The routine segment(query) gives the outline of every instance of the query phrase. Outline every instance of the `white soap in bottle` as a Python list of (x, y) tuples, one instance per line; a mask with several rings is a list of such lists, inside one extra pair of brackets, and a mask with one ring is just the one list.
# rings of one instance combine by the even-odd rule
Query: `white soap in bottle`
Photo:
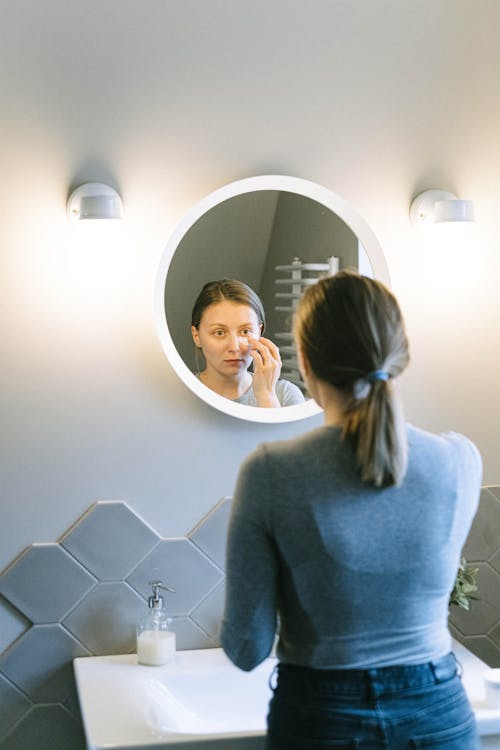
[(151, 582), (153, 593), (148, 599), (148, 611), (146, 615), (137, 625), (137, 656), (139, 664), (150, 666), (159, 666), (164, 664), (172, 658), (176, 651), (175, 638), (175, 633), (168, 629), (168, 620), (164, 605), (163, 597), (157, 592), (162, 589), (174, 592), (159, 581)]

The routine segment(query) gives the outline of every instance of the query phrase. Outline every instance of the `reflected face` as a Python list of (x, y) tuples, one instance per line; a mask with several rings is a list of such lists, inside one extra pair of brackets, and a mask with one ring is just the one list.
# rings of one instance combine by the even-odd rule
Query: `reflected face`
[(252, 361), (251, 350), (248, 337), (259, 338), (262, 327), (255, 312), (251, 307), (226, 300), (211, 305), (205, 309), (198, 328), (192, 326), (191, 331), (195, 345), (201, 348), (207, 364), (207, 369), (220, 376), (234, 378), (245, 373)]

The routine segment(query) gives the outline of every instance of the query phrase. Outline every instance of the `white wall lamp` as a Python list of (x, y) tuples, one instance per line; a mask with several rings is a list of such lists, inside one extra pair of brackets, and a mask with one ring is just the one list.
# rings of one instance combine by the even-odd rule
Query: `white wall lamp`
[(458, 199), (453, 193), (443, 190), (431, 189), (418, 194), (413, 200), (410, 207), (410, 220), (414, 227), (426, 227), (433, 223), (454, 222), (474, 222), (474, 208), (472, 200), (464, 200)]
[(117, 191), (107, 185), (102, 183), (93, 182), (83, 184), (72, 192), (68, 200), (67, 207), (68, 218), (72, 221), (88, 220), (119, 219), (123, 219), (123, 207), (121, 198)]
[(79, 299), (84, 306), (91, 300), (93, 308), (102, 312), (116, 302), (129, 283), (130, 263), (130, 246), (128, 240), (128, 234), (123, 217), (123, 207), (121, 197), (114, 188), (100, 182), (89, 182), (81, 185), (72, 192), (67, 202), (67, 241), (66, 248), (71, 251), (65, 254), (64, 269), (65, 288), (72, 298), (72, 305)]
[(432, 189), (418, 194), (412, 201), (410, 207), (410, 220), (413, 227), (417, 228), (421, 239), (420, 249), (424, 272), (432, 285), (440, 290), (461, 290), (469, 288), (480, 280), (484, 266), (484, 252), (474, 217), (474, 203), (470, 200), (460, 200), (452, 192)]

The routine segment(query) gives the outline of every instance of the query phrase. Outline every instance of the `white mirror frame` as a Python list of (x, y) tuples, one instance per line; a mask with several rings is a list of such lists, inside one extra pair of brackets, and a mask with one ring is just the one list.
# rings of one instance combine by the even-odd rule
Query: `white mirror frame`
[(166, 245), (160, 264), (155, 285), (154, 312), (158, 333), (164, 352), (177, 375), (194, 394), (216, 409), (234, 417), (250, 421), (266, 423), (281, 423), (294, 421), (319, 414), (322, 410), (312, 398), (300, 404), (278, 408), (268, 408), (248, 406), (229, 400), (206, 387), (187, 366), (177, 351), (169, 330), (165, 312), (165, 286), (171, 261), (181, 241), (194, 224), (206, 213), (219, 204), (231, 198), (245, 193), (259, 191), (280, 191), (298, 194), (322, 204), (342, 219), (356, 235), (366, 251), (376, 278), (390, 287), (390, 277), (381, 246), (373, 233), (362, 217), (341, 197), (323, 186), (305, 179), (282, 175), (261, 175), (232, 182), (209, 194), (192, 207), (177, 226)]

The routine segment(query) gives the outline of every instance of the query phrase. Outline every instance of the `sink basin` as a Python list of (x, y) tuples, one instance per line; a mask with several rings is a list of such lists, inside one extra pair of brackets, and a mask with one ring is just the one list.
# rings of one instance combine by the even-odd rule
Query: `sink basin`
[[(135, 654), (119, 656), (81, 657), (73, 661), (88, 750), (146, 750), (151, 747), (157, 750), (234, 750), (263, 748), (268, 704), (271, 696), (269, 679), (277, 660), (270, 658), (250, 673), (242, 672), (232, 665), (220, 648), (178, 651), (171, 662), (161, 667), (148, 667), (139, 665)], [(486, 707), (483, 676), (488, 666), (455, 641), (452, 648), (463, 668), (463, 681), (475, 712), (483, 748), (500, 748), (500, 710)]]
[(88, 750), (137, 748), (174, 749), (178, 747), (187, 750), (190, 743), (195, 743), (197, 749), (242, 747), (259, 748), (264, 746), (265, 722), (271, 691), (268, 682), (277, 660), (270, 658), (250, 673), (242, 672), (232, 665), (220, 648), (178, 651), (170, 662), (160, 667), (148, 667), (139, 665), (135, 654), (128, 655), (75, 658), (74, 663), (75, 676), (87, 743)]
[(490, 668), (461, 644), (453, 642), (453, 650), (463, 670), (462, 680), (475, 714), (480, 736), (482, 740), (482, 747), (500, 748), (500, 709), (489, 708), (486, 703), (486, 694), (483, 675)]

